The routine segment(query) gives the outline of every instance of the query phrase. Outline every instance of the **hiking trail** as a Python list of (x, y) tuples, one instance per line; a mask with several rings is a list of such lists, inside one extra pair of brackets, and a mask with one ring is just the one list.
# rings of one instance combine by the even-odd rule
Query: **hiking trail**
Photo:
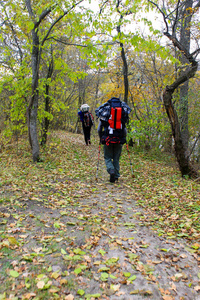
[[(138, 300), (142, 299), (165, 300), (200, 300), (199, 240), (197, 235), (196, 250), (186, 239), (161, 236), (152, 226), (151, 211), (138, 203), (139, 198), (138, 189), (144, 187), (139, 185), (137, 177), (131, 179), (131, 170), (127, 153), (121, 165), (121, 176), (118, 183), (110, 183), (108, 174), (105, 167), (103, 155), (103, 147), (101, 147), (98, 180), (95, 179), (98, 153), (98, 144), (92, 140), (92, 145), (85, 147), (82, 135), (64, 133), (58, 135), (61, 141), (62, 163), (59, 167), (50, 162), (44, 166), (39, 164), (26, 169), (23, 174), (26, 185), (21, 185), (11, 182), (3, 186), (3, 199), (12, 199), (5, 204), (1, 203), (0, 217), (2, 230), (0, 260), (0, 299), (46, 299), (83, 299)], [(69, 147), (75, 151), (72, 162)], [(41, 174), (32, 176), (32, 171), (37, 170)], [(9, 251), (2, 251), (6, 246)], [(87, 160), (90, 167), (85, 166)], [(55, 151), (53, 145), (51, 151)], [(127, 173), (129, 178), (127, 183)]]

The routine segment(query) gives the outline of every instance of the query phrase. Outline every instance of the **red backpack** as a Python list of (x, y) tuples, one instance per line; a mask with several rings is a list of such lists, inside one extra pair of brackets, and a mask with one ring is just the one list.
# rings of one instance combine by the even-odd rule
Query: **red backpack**
[(122, 107), (111, 107), (111, 112), (110, 117), (108, 121), (108, 122), (110, 126), (110, 128), (115, 129), (122, 129), (122, 119), (121, 121), (122, 115)]
[(114, 144), (122, 144), (126, 143), (126, 135), (124, 117), (125, 113), (122, 106), (121, 101), (117, 98), (113, 98), (107, 102), (110, 104), (110, 115), (108, 121), (102, 121), (104, 129), (104, 130), (101, 141), (102, 141), (102, 144), (107, 144), (105, 145)]

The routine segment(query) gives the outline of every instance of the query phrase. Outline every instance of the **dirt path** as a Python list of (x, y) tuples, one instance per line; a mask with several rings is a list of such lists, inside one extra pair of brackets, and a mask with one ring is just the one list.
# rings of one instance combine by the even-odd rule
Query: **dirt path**
[[(134, 184), (130, 189), (126, 184), (123, 175), (118, 183), (110, 184), (104, 164), (102, 151), (97, 182), (94, 174), (89, 182), (79, 177), (72, 179), (66, 174), (52, 178), (50, 174), (44, 186), (41, 182), (41, 190), (38, 186), (34, 191), (24, 190), (22, 196), (19, 188), (12, 192), (12, 196), (15, 200), (14, 205), (9, 204), (2, 206), (0, 215), (2, 228), (1, 235), (0, 266), (1, 270), (0, 275), (0, 299), (85, 299), (138, 300), (143, 299), (184, 300), (200, 300), (200, 272), (198, 264), (200, 260), (197, 251), (192, 251), (184, 240), (165, 239), (143, 223), (141, 216), (146, 219), (146, 211), (137, 204), (134, 188)], [(87, 155), (96, 172), (97, 146), (86, 147), (82, 145), (82, 155)], [(18, 276), (7, 277), (11, 270), (17, 272)], [(72, 137), (70, 143), (75, 144), (83, 142)], [(12, 190), (7, 186), (4, 190), (4, 196)], [(3, 251), (7, 241), (9, 244), (8, 251)], [(7, 223), (3, 222), (7, 218)]]

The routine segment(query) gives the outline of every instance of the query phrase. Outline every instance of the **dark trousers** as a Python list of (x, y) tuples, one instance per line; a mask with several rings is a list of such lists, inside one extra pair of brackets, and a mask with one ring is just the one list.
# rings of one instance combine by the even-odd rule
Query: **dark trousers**
[(120, 170), (119, 160), (121, 155), (122, 149), (122, 145), (120, 144), (112, 144), (108, 145), (104, 145), (104, 156), (105, 162), (107, 169), (107, 170), (109, 174), (111, 169), (115, 171), (115, 178), (119, 178), (120, 176), (119, 170)]
[(89, 140), (90, 142), (90, 137), (91, 127), (85, 127), (83, 123), (82, 122), (83, 127), (82, 125), (83, 129), (84, 137), (86, 145), (88, 145)]

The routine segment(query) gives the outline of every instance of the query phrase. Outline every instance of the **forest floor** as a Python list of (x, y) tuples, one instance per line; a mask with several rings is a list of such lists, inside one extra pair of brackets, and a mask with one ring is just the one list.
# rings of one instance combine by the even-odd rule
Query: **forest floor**
[[(144, 153), (137, 153), (130, 147), (130, 158), (124, 145), (121, 161), (121, 176), (118, 182), (113, 184), (109, 182), (109, 176), (104, 165), (103, 150), (101, 145), (98, 180), (96, 178), (98, 155), (98, 142), (93, 140), (90, 146), (85, 146), (82, 135), (63, 132), (56, 132), (50, 136), (47, 149), (41, 153), (43, 163), (32, 163), (30, 151), (23, 140), (12, 145), (7, 145), (0, 154), (0, 299), (61, 299), (65, 300), (84, 299), (138, 300), (143, 299), (184, 300), (200, 300), (200, 272), (199, 268), (200, 256), (200, 185), (194, 181), (182, 179), (172, 158), (164, 159), (149, 157)], [(131, 171), (130, 159), (132, 164), (134, 177)]]

